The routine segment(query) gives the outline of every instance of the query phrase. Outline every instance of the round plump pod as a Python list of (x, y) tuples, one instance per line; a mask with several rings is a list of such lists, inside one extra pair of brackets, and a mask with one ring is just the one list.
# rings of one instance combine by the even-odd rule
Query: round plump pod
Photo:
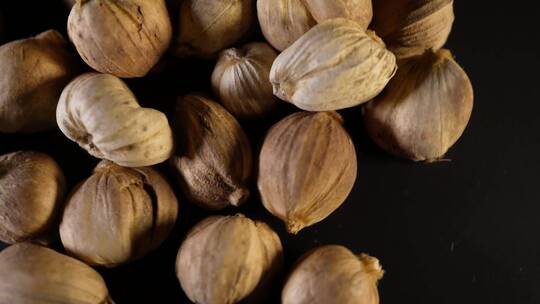
[(156, 171), (150, 167), (132, 168), (125, 168), (108, 161), (102, 161), (96, 168), (93, 175), (77, 187), (67, 202), (60, 227), (60, 235), (63, 244), (68, 253), (92, 265), (112, 267), (138, 259), (157, 247), (164, 241), (174, 226), (177, 216), (178, 204), (174, 193), (165, 179)]
[(82, 262), (44, 247), (28, 243), (18, 243), (7, 248), (0, 253), (0, 278), (0, 303), (33, 304), (65, 303), (76, 304), (114, 304), (103, 279), (96, 271)]
[(68, 32), (70, 37), (82, 58), (87, 64), (99, 72), (111, 74), (123, 78), (144, 77), (158, 61), (168, 48), (172, 37), (172, 26), (164, 0), (78, 0), (72, 8), (68, 21)]
[(451, 146), (455, 144), (463, 133), (471, 116), (473, 105), (473, 88), (467, 75), (463, 70), (454, 60), (450, 51), (442, 49), (436, 52), (428, 51), (423, 55), (410, 58), (402, 63), (396, 76), (381, 95), (364, 107), (364, 120), (368, 133), (377, 144), (389, 153), (416, 161), (434, 161), (442, 158)]
[(55, 127), (55, 112), (59, 97), (63, 89), (76, 75), (79, 65), (77, 59), (69, 50), (69, 46), (60, 33), (54, 30), (49, 30), (35, 37), (11, 42), (0, 47), (0, 64), (2, 75), (0, 79), (0, 132), (11, 133), (29, 133), (41, 131)]
[(357, 165), (355, 149), (351, 139), (342, 125), (341, 117), (336, 112), (299, 112), (286, 117), (271, 128), (264, 141), (259, 159), (258, 188), (265, 208), (285, 222), (287, 229), (290, 233), (296, 233), (303, 228), (319, 222), (328, 216), (343, 203), (352, 189), (356, 179)]
[(61, 212), (65, 189), (65, 178), (60, 168), (52, 158), (43, 153), (28, 151), (20, 151), (0, 156), (0, 241), (11, 243), (21, 242), (29, 240), (37, 242), (47, 243), (57, 235), (59, 213)]

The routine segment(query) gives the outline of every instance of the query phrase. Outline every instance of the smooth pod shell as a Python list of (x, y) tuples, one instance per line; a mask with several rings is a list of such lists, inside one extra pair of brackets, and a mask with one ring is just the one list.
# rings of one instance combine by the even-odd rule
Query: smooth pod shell
[(395, 155), (417, 161), (433, 161), (442, 158), (451, 146), (457, 141), (464, 131), (470, 118), (473, 106), (473, 88), (467, 75), (463, 70), (454, 60), (450, 51), (442, 49), (436, 52), (429, 51), (421, 56), (411, 58), (403, 62), (396, 76), (390, 83), (384, 92), (364, 108), (364, 120), (369, 134), (378, 145), (387, 151)]
[(264, 223), (253, 221), (240, 214), (233, 216), (215, 216), (207, 218), (196, 225), (189, 233), (179, 249), (176, 264), (176, 273), (183, 289), (191, 301), (200, 304), (230, 304), (237, 303), (252, 294), (262, 282), (269, 278), (282, 265), (282, 247), (278, 235)]
[(376, 32), (386, 43), (391, 51), (395, 53), (398, 58), (405, 58), (421, 54), (427, 49), (439, 50), (445, 44), (451, 31), (454, 20), (453, 4), (454, 0), (404, 0), (382, 1), (375, 1), (374, 19), (372, 27)]
[(316, 113), (300, 112), (286, 117), (271, 128), (264, 141), (259, 159), (258, 188), (264, 205), (267, 210), (284, 221), (290, 233), (296, 233), (303, 228), (319, 222), (328, 216), (344, 202), (353, 187), (356, 178), (357, 166), (355, 149), (351, 139), (341, 124), (341, 119), (336, 112), (320, 112)]
[(175, 129), (180, 148), (171, 159), (171, 163), (177, 175), (184, 193), (190, 201), (204, 208), (215, 210), (222, 209), (230, 205), (238, 206), (248, 198), (249, 192), (247, 185), (252, 169), (252, 153), (248, 139), (241, 127), (234, 117), (225, 110), (222, 106), (207, 98), (199, 95), (188, 95), (178, 100), (176, 110)]
[(67, 203), (60, 227), (60, 234), (62, 242), (67, 252), (91, 265), (98, 265), (108, 267), (113, 267), (142, 257), (160, 245), (166, 238), (173, 227), (177, 218), (178, 204), (174, 193), (165, 179), (156, 171), (150, 167), (134, 168), (124, 168), (107, 161), (102, 161), (96, 168), (93, 175), (81, 184), (77, 186)]
[(270, 70), (273, 62), (278, 55), (267, 43), (250, 43), (239, 49), (234, 48), (226, 50), (221, 53), (218, 61), (214, 69), (211, 80), (214, 93), (219, 97), (222, 104), (231, 114), (240, 119), (251, 119), (260, 117), (271, 112), (277, 104), (269, 78)]
[(297, 263), (287, 280), (282, 293), (282, 304), (325, 304), (329, 303), (352, 304), (379, 304), (379, 297), (377, 287), (377, 281), (383, 277), (383, 271), (377, 259), (365, 254), (357, 256), (345, 247), (336, 245), (329, 245), (319, 247), (305, 254)]
[(124, 78), (142, 77), (146, 75), (168, 48), (172, 37), (172, 28), (165, 2), (164, 0), (77, 0), (71, 11), (68, 21), (68, 32), (70, 37), (82, 58), (87, 64), (99, 72), (111, 74)]
[(63, 89), (76, 75), (78, 68), (78, 63), (75, 56), (68, 50), (68, 44), (64, 39), (61, 34), (54, 30), (49, 30), (35, 37), (11, 42), (0, 47), (0, 63), (2, 74), (0, 81), (0, 132), (11, 133), (21, 132), (28, 133), (41, 131), (55, 127), (55, 112), (59, 97)]
[(27, 304), (47, 304), (58, 303), (81, 304), (114, 304), (103, 279), (94, 269), (75, 259), (56, 252), (50, 249), (29, 243), (18, 243), (7, 248), (0, 253), (0, 275), (0, 303)]
[(321, 23), (310, 30), (292, 45), (280, 54), (274, 62), (271, 70), (270, 77), (273, 87), (274, 94), (283, 100), (290, 102), (303, 110), (316, 111), (336, 110), (355, 106), (368, 101), (380, 93), (396, 72), (396, 60), (394, 55), (385, 48), (383, 43), (371, 33), (367, 34), (358, 23), (342, 18), (338, 18)]
[(175, 53), (181, 57), (194, 55), (200, 57), (212, 57), (241, 38), (250, 29), (255, 17), (255, 12), (254, 1), (250, 0), (184, 0), (181, 6), (179, 31), (175, 48)]
[(345, 18), (357, 22), (363, 29), (367, 29), (372, 20), (373, 14), (372, 0), (299, 0), (303, 2), (313, 17), (318, 23), (335, 18)]
[(110, 160), (122, 166), (137, 167), (153, 165), (165, 161), (172, 155), (174, 148), (173, 135), (166, 116), (157, 110), (141, 107), (138, 103), (136, 98), (123, 81), (112, 75), (93, 73), (86, 73), (73, 80), (63, 91), (57, 109), (57, 124), (66, 136), (77, 143), (95, 157)]
[(51, 157), (43, 153), (28, 151), (20, 151), (0, 156), (0, 242), (13, 243), (27, 241), (34, 241), (46, 243), (56, 236), (58, 225), (59, 214), (61, 210), (65, 191), (65, 178), (59, 166)]

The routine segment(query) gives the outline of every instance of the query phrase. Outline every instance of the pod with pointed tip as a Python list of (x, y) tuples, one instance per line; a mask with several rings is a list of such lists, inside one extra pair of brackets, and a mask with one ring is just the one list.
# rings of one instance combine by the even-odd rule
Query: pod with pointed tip
[(382, 94), (364, 107), (364, 120), (368, 133), (375, 142), (385, 150), (395, 155), (417, 161), (434, 161), (442, 158), (451, 146), (455, 144), (466, 128), (472, 112), (473, 104), (473, 90), (470, 80), (464, 71), (454, 60), (450, 51), (443, 49), (436, 52), (428, 51), (423, 55), (405, 60), (400, 66), (400, 70)]
[(328, 216), (344, 202), (353, 187), (356, 178), (357, 166), (355, 149), (351, 139), (342, 125), (341, 117), (336, 112), (299, 112), (286, 117), (271, 128), (264, 141), (259, 159), (258, 188), (265, 208), (286, 223), (287, 229), (290, 233), (296, 233), (303, 228), (319, 222)]

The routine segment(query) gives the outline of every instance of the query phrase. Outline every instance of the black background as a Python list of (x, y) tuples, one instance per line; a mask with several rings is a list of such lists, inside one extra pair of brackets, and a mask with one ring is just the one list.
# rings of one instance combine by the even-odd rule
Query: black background
[[(458, 1), (454, 4), (457, 18), (447, 45), (470, 76), (475, 89), (474, 111), (468, 128), (458, 143), (446, 156), (453, 161), (430, 164), (413, 163), (394, 158), (380, 151), (368, 138), (361, 122), (361, 111), (357, 108), (342, 111), (349, 131), (356, 145), (359, 167), (356, 185), (347, 201), (326, 220), (302, 231), (296, 236), (287, 235), (282, 224), (264, 209), (256, 195), (243, 207), (222, 212), (232, 214), (239, 211), (270, 224), (280, 234), (285, 250), (287, 269), (274, 285), (274, 297), (267, 303), (278, 303), (283, 277), (298, 257), (307, 250), (322, 244), (342, 244), (357, 252), (367, 252), (379, 258), (387, 272), (379, 286), (382, 303), (540, 303), (540, 199), (538, 182), (540, 146), (540, 125), (537, 105), (540, 100), (537, 72), (540, 68), (540, 53), (536, 46), (538, 16), (534, 16), (534, 1), (507, 2), (504, 6), (495, 1)], [(174, 266), (176, 252), (187, 230), (208, 213), (182, 200), (177, 226), (167, 241), (157, 250), (142, 260), (114, 269), (100, 269), (116, 303), (188, 303), (175, 277)], [(184, 61), (166, 58), (161, 73), (154, 73), (143, 79), (127, 81), (143, 105), (158, 108), (170, 115), (176, 96), (192, 91), (208, 91), (213, 62), (198, 60)], [(29, 148), (46, 152), (55, 158), (64, 170), (71, 185), (88, 177), (97, 161), (64, 137), (58, 130), (32, 135), (0, 135), (0, 154)], [(64, 32), (68, 11), (60, 0), (36, 1), (0, 1), (0, 12), (5, 18), (5, 41), (28, 37), (50, 28)], [(264, 121), (244, 123), (256, 152), (267, 127), (295, 109), (283, 103), (281, 111)], [(257, 29), (248, 40), (261, 39)], [(163, 173), (171, 174), (166, 166), (159, 165)], [(62, 250), (59, 243), (55, 249)]]

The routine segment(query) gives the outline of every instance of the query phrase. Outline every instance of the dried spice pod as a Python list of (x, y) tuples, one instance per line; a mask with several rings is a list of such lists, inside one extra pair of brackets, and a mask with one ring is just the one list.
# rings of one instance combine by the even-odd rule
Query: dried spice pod
[(153, 165), (165, 161), (172, 155), (174, 148), (173, 135), (166, 116), (162, 113), (153, 109), (140, 107), (135, 97), (123, 81), (112, 75), (93, 73), (85, 73), (74, 80), (63, 90), (57, 109), (57, 122), (61, 130), (67, 137), (76, 142), (89, 153), (98, 158), (110, 160), (120, 165), (130, 167), (139, 167)]
[(220, 98), (221, 102), (228, 111), (239, 119), (252, 119), (260, 117), (272, 111), (277, 104), (269, 78), (270, 70), (273, 62), (278, 55), (267, 43), (250, 43), (239, 49), (234, 48), (226, 50), (221, 53), (218, 61), (214, 69), (211, 80), (214, 93)]
[(122, 1), (112, 0), (77, 0), (71, 11), (68, 21), (68, 33), (79, 53), (86, 63), (97, 71), (110, 74), (123, 78), (144, 77), (158, 61), (168, 48), (172, 37), (172, 28), (165, 2), (164, 0), (126, 0)]
[(310, 30), (276, 58), (271, 69), (270, 77), (275, 95), (284, 100), (292, 103), (303, 110), (316, 111), (336, 110), (355, 106), (368, 101), (380, 93), (396, 72), (396, 58), (373, 33), (366, 33), (358, 23), (342, 18), (338, 18), (321, 23)]
[(345, 247), (336, 245), (329, 245), (319, 247), (307, 253), (300, 259), (292, 272), (289, 276), (282, 292), (282, 304), (325, 304), (329, 303), (352, 304), (360, 303), (365, 304), (379, 304), (379, 297), (376, 283), (382, 278), (384, 272), (376, 258), (363, 254), (357, 256)]
[(401, 59), (421, 54), (427, 49), (439, 50), (444, 45), (451, 31), (454, 19), (453, 4), (453, 0), (394, 0), (392, 1), (378, 1), (374, 2), (374, 18), (372, 27), (376, 32), (386, 43), (391, 51), (395, 53), (397, 57)]
[(0, 241), (7, 243), (13, 243), (27, 241), (47, 243), (55, 237), (58, 226), (58, 221), (62, 206), (65, 190), (65, 178), (59, 166), (51, 157), (43, 153), (28, 151), (20, 151), (0, 156)]
[(302, 0), (315, 20), (319, 23), (330, 19), (342, 17), (357, 22), (363, 29), (367, 29), (371, 22), (373, 14), (372, 0)]
[(336, 112), (300, 112), (288, 116), (271, 128), (264, 141), (259, 159), (258, 188), (264, 205), (267, 210), (284, 221), (289, 232), (295, 234), (303, 228), (314, 224), (324, 219), (342, 204), (352, 189), (356, 178), (357, 166), (355, 149), (352, 141), (346, 131), (342, 126), (341, 118)]
[(55, 112), (59, 97), (65, 85), (75, 77), (78, 69), (78, 63), (76, 57), (70, 53), (68, 44), (64, 39), (61, 34), (54, 30), (49, 30), (35, 37), (11, 42), (0, 47), (0, 65), (2, 69), (2, 76), (0, 80), (0, 132), (13, 133), (19, 132), (26, 133), (41, 131), (55, 127)]
[(207, 98), (199, 95), (187, 95), (177, 101), (175, 132), (181, 147), (171, 159), (171, 163), (176, 173), (184, 193), (190, 201), (202, 207), (213, 210), (222, 209), (230, 205), (237, 206), (244, 202), (249, 196), (247, 184), (252, 168), (252, 154), (249, 142), (241, 127), (232, 115), (227, 112), (222, 106)]
[(373, 140), (382, 148), (395, 155), (417, 161), (434, 161), (442, 158), (449, 148), (457, 141), (464, 131), (470, 118), (473, 106), (473, 88), (467, 75), (463, 70), (454, 60), (450, 51), (442, 49), (436, 52), (428, 51), (421, 56), (410, 58), (402, 63), (396, 76), (390, 83), (384, 92), (364, 108), (364, 118), (366, 127)]
[(0, 276), (0, 303), (34, 304), (39, 303), (74, 303), (97, 304), (114, 304), (103, 279), (100, 274), (82, 262), (44, 247), (28, 243), (18, 243), (7, 248), (0, 253), (0, 272), (5, 275)]
[(150, 167), (132, 168), (125, 168), (108, 161), (102, 161), (96, 168), (93, 175), (81, 184), (77, 186), (67, 203), (60, 227), (60, 235), (63, 244), (68, 253), (92, 265), (98, 265), (108, 267), (114, 267), (140, 258), (159, 246), (166, 238), (174, 226), (177, 216), (178, 204), (174, 193), (165, 179), (156, 171)]
[(192, 302), (202, 304), (237, 303), (247, 297), (282, 265), (282, 247), (278, 235), (262, 222), (256, 222), (240, 214), (233, 216), (215, 216), (207, 218), (196, 225), (189, 233), (179, 249), (176, 264), (176, 273), (183, 289)]
[(175, 47), (174, 53), (181, 57), (189, 56), (208, 57), (212, 57), (235, 42), (248, 32), (254, 20), (254, 4), (252, 0), (185, 0), (181, 6), (179, 31)]

